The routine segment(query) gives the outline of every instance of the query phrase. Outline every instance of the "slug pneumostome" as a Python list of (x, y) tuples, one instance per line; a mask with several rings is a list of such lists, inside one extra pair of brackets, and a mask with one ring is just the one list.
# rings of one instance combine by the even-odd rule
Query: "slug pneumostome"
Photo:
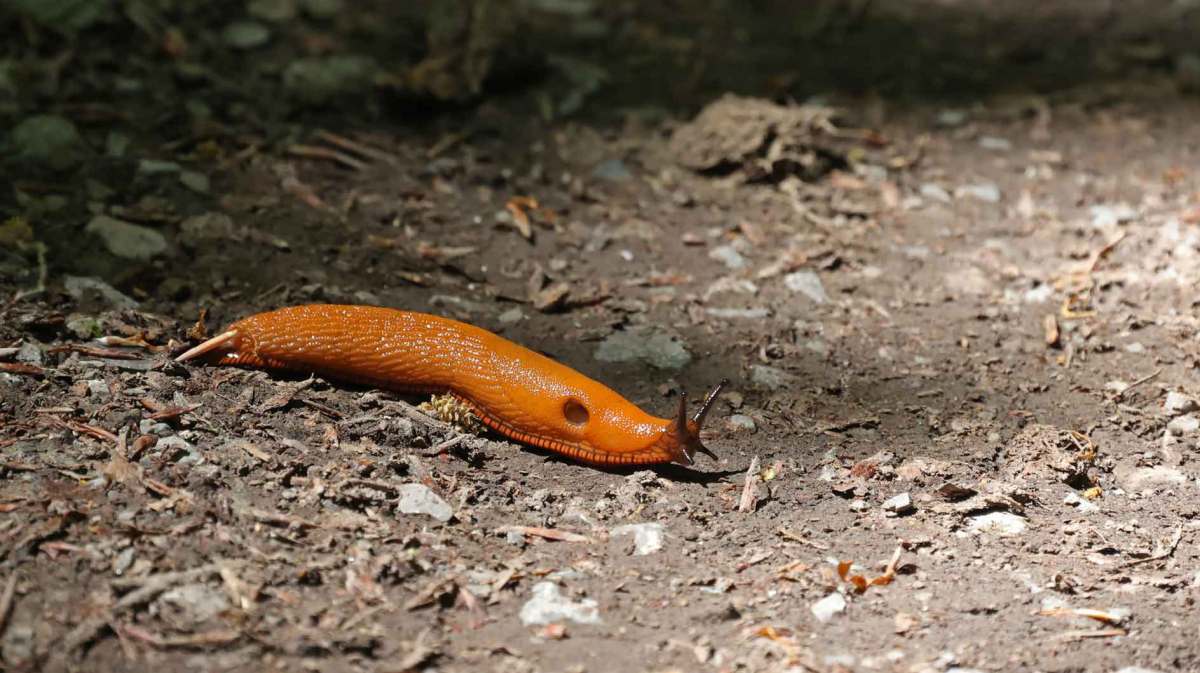
[(484, 424), (509, 438), (591, 464), (605, 466), (667, 463), (691, 465), (696, 451), (717, 458), (700, 442), (700, 428), (725, 382), (718, 384), (691, 419), (687, 417), (686, 394), (681, 393), (677, 417), (670, 419), (653, 417), (609, 388), (560, 363), (481, 328), (433, 315), (375, 307), (343, 305), (304, 305), (257, 314), (233, 323), (227, 330), (177, 357), (180, 362), (197, 358), (211, 363), (316, 374), (334, 379), (404, 392), (449, 393), (465, 403)]

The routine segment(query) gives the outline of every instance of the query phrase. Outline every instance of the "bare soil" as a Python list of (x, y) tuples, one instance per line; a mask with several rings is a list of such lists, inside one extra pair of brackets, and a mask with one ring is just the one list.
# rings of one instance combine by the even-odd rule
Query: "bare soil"
[[(862, 92), (824, 94), (832, 111), (786, 103), (804, 85), (786, 77), (770, 92), (754, 77), (716, 121), (694, 115), (729, 88), (733, 73), (702, 72), (673, 106), (635, 107), (677, 63), (650, 65), (641, 86), (616, 81), (577, 118), (544, 120), (521, 90), (410, 119), (389, 107), (301, 112), (212, 78), (183, 96), (218, 101), (219, 126), (179, 128), (170, 65), (142, 62), (151, 100), (142, 108), (111, 100), (88, 104), (95, 84), (77, 84), (56, 110), (88, 120), (84, 134), (100, 148), (109, 122), (134, 135), (135, 156), (170, 159), (211, 176), (204, 194), (117, 162), (94, 159), (66, 179), (9, 174), (23, 193), (65, 196), (66, 208), (36, 216), (6, 193), (3, 204), (51, 244), (49, 289), (26, 295), (36, 271), (0, 278), (0, 662), (11, 671), (1035, 671), (1200, 670), (1196, 409), (1200, 360), (1200, 105), (1163, 66), (1173, 41), (1147, 43), (1146, 15), (1113, 18), (1090, 3), (1063, 3), (1079, 32), (1070, 55), (1092, 65), (1097, 35), (1131, 35), (1125, 68), (1068, 68), (1077, 78), (1049, 91), (1034, 77), (1020, 90), (993, 91), (990, 76), (966, 77), (993, 92), (924, 103), (925, 79), (894, 94), (865, 74)], [(696, 395), (726, 376), (732, 382), (704, 432), (719, 461), (633, 472), (593, 470), (489, 435), (475, 437), (414, 411), (416, 399), (324, 381), (171, 363), (205, 309), (209, 331), (255, 311), (307, 302), (356, 302), (439, 313), (481, 325), (572, 365), (661, 416), (672, 413), (680, 389)], [(118, 260), (82, 229), (99, 210), (162, 231), (170, 248), (148, 263)], [(669, 336), (691, 356), (681, 369), (596, 359), (599, 347), (618, 333)], [(992, 27), (1006, 77), (1028, 65), (1001, 47), (1039, 45), (1046, 25), (966, 3), (928, 3), (976, 10)], [(671, 17), (623, 5), (605, 18), (622, 27), (611, 58), (635, 41), (670, 46)], [(451, 506), (450, 521), (402, 511), (401, 485), (422, 484)], [(67, 294), (66, 276), (99, 275), (139, 304), (121, 309), (95, 293)], [(574, 609), (539, 625), (521, 617), (549, 583)], [(102, 74), (109, 57), (80, 49), (62, 76), (70, 83)], [(659, 524), (661, 549), (639, 549), (626, 524)], [(694, 46), (710, 65), (733, 52), (716, 39)], [(798, 111), (819, 112), (826, 125), (779, 125)], [(355, 163), (297, 153), (296, 144), (336, 151)], [(146, 347), (96, 342), (98, 336), (144, 339)], [(348, 41), (345, 22), (322, 30)], [(531, 217), (525, 234), (512, 209)]]

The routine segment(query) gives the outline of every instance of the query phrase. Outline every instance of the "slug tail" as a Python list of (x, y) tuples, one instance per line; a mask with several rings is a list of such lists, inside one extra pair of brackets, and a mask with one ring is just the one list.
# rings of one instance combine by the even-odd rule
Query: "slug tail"
[(699, 410), (689, 419), (687, 415), (687, 392), (681, 392), (678, 414), (669, 427), (666, 434), (667, 448), (671, 455), (672, 462), (687, 466), (694, 465), (694, 453), (701, 453), (715, 460), (717, 456), (702, 443), (700, 435), (705, 420), (722, 390), (728, 383), (728, 379), (722, 379), (705, 398)]
[(229, 342), (238, 336), (237, 330), (230, 330), (211, 338), (188, 350), (176, 358), (176, 362), (185, 362), (204, 355), (227, 346)]

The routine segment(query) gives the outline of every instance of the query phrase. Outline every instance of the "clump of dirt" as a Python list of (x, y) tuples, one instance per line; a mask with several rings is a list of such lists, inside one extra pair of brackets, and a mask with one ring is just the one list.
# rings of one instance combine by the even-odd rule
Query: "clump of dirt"
[(694, 120), (677, 128), (671, 137), (670, 151), (679, 164), (692, 170), (717, 174), (741, 172), (747, 182), (766, 181), (776, 182), (793, 175), (809, 181), (818, 179), (835, 168), (845, 167), (849, 133), (840, 131), (835, 124), (835, 110), (815, 105), (785, 106), (760, 99), (726, 95), (706, 106)]
[(1009, 442), (1001, 461), (1000, 476), (1015, 483), (1028, 483), (1032, 481), (1048, 481), (1065, 483), (1077, 488), (1085, 488), (1093, 483), (1088, 473), (1097, 458), (1097, 451), (1091, 439), (1080, 433), (1042, 424), (1035, 423), (1027, 426)]

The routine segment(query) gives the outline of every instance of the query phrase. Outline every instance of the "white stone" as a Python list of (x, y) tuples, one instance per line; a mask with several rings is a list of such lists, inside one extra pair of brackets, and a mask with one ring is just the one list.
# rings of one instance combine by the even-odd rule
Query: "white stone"
[(835, 591), (811, 605), (811, 611), (818, 620), (822, 622), (826, 622), (845, 610), (847, 605), (844, 597), (839, 593)]
[(595, 624), (601, 622), (596, 601), (592, 599), (586, 599), (576, 602), (571, 601), (561, 593), (559, 586), (555, 582), (543, 581), (533, 586), (531, 599), (522, 606), (519, 617), (524, 625), (543, 625), (568, 620), (583, 624)]
[(1200, 408), (1200, 404), (1198, 404), (1196, 399), (1180, 392), (1172, 391), (1167, 393), (1163, 406), (1165, 412), (1173, 416), (1193, 412)]
[(611, 530), (611, 536), (616, 537), (627, 535), (634, 535), (634, 554), (639, 556), (652, 554), (661, 550), (663, 546), (664, 528), (661, 523), (639, 523), (617, 526)]
[(407, 514), (424, 514), (442, 522), (447, 522), (453, 517), (453, 511), (447, 502), (424, 485), (415, 483), (400, 485), (398, 508), (400, 512)]
[(992, 512), (971, 517), (967, 530), (972, 533), (990, 533), (1002, 536), (1010, 536), (1022, 534), (1028, 526), (1025, 519), (1017, 515), (1007, 512)]

